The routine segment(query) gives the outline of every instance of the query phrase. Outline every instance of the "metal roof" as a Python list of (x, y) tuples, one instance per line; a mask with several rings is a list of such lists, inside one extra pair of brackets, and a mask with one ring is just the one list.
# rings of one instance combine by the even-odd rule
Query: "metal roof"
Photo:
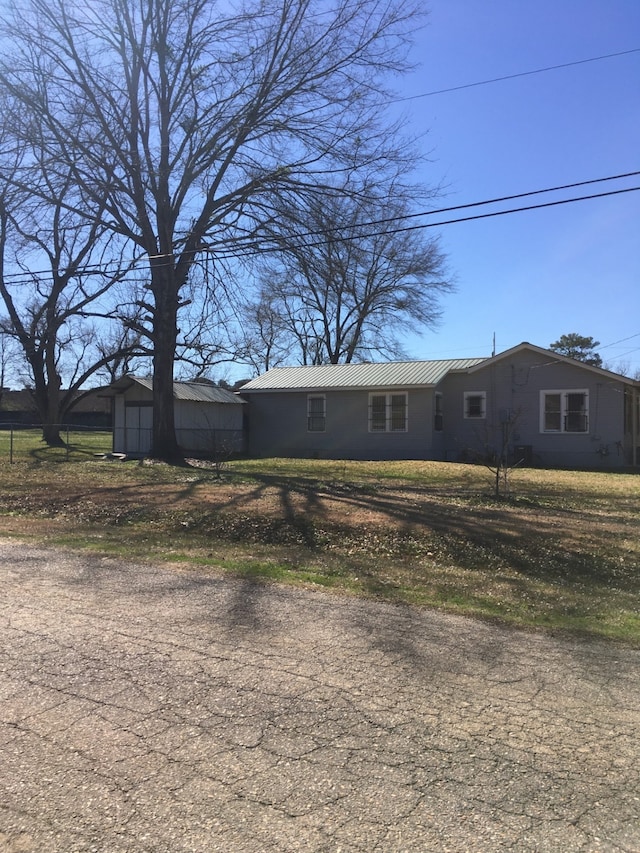
[(436, 386), (450, 371), (462, 371), (475, 366), (486, 360), (485, 358), (465, 358), (444, 360), (346, 364), (275, 368), (249, 382), (241, 388), (240, 393), (273, 390), (293, 390), (409, 387), (414, 386)]
[(175, 399), (208, 402), (238, 404), (243, 402), (237, 395), (226, 389), (220, 387), (202, 383), (186, 382), (174, 382), (174, 395)]
[[(173, 395), (176, 400), (230, 404), (241, 404), (245, 403), (236, 394), (223, 388), (206, 383), (173, 381)], [(110, 388), (117, 391), (125, 391), (133, 385), (137, 384), (151, 391), (153, 386), (151, 377), (139, 377), (128, 375), (113, 383)]]

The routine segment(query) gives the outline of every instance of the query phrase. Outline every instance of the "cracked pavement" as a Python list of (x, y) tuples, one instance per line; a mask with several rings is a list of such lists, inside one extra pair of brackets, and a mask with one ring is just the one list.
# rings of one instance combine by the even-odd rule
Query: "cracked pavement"
[(5, 853), (125, 853), (341, 851), (640, 851), (640, 651), (516, 631), (424, 610), (165, 567), (141, 566), (94, 556), (81, 556), (0, 540), (0, 852)]

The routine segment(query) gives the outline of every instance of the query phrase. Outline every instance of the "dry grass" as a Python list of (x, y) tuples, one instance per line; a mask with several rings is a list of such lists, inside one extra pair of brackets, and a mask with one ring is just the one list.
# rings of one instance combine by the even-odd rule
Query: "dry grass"
[(491, 474), (481, 467), (428, 462), (333, 462), (306, 460), (254, 460), (229, 463), (221, 480), (214, 471), (196, 464), (184, 467), (96, 462), (63, 465), (40, 460), (10, 466), (1, 460), (0, 532), (146, 559), (153, 559), (298, 583), (322, 585), (353, 594), (365, 594), (499, 620), (522, 627), (578, 632), (640, 645), (640, 479), (637, 475), (521, 470), (514, 475), (512, 500), (497, 502), (491, 497)]

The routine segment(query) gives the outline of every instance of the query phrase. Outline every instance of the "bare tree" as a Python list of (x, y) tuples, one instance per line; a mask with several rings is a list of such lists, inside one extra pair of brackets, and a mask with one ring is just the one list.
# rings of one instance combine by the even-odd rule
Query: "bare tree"
[(302, 364), (336, 363), (380, 357), (404, 357), (401, 340), (409, 331), (426, 329), (438, 321), (438, 296), (451, 289), (437, 239), (418, 231), (403, 228), (409, 208), (406, 190), (392, 184), (382, 197), (378, 188), (373, 196), (352, 197), (345, 191), (308, 198), (306, 206), (281, 208), (274, 237), (279, 236), (281, 250), (279, 256), (263, 264), (261, 299), (252, 306), (253, 326), (262, 344), (267, 330), (271, 351), (290, 352), (295, 349)]
[(280, 282), (263, 272), (265, 276), (264, 285), (256, 298), (245, 305), (242, 327), (242, 342), (239, 346), (239, 359), (250, 366), (257, 374), (289, 362), (296, 358), (303, 364), (318, 363), (319, 352), (314, 358), (314, 346), (319, 340), (310, 318), (302, 314), (296, 305), (288, 301), (285, 294), (279, 287)]
[[(90, 222), (69, 210), (68, 199), (76, 193), (69, 178), (65, 184), (57, 184), (57, 201), (52, 204), (37, 200), (6, 185), (0, 189), (0, 295), (6, 312), (1, 331), (19, 345), (26, 370), (25, 383), (30, 387), (43, 430), (43, 440), (52, 445), (61, 444), (60, 426), (69, 411), (78, 400), (79, 392), (85, 383), (113, 360), (135, 352), (135, 342), (120, 340), (114, 343), (114, 350), (104, 344), (109, 325), (121, 329), (119, 319), (109, 301), (111, 288), (126, 274), (115, 236), (106, 231), (98, 216)], [(37, 178), (45, 182), (46, 176), (40, 171)], [(6, 272), (7, 265), (14, 271), (10, 274)]]
[(514, 410), (501, 409), (492, 420), (487, 420), (482, 428), (476, 432), (476, 440), (474, 444), (465, 448), (461, 457), (466, 461), (485, 465), (493, 475), (494, 496), (496, 500), (509, 499), (511, 495), (511, 476), (514, 470), (526, 464), (526, 459), (522, 456), (518, 447), (513, 445), (523, 416), (523, 410), (519, 408)]
[(630, 360), (628, 359), (623, 359), (616, 363), (607, 362), (602, 365), (604, 369), (617, 373), (621, 375), (635, 380), (640, 382), (640, 367), (634, 368)]
[(3, 330), (8, 323), (0, 317), (0, 404), (10, 376), (15, 379), (16, 375), (17, 362), (19, 357), (13, 338)]
[(143, 362), (144, 357), (149, 355), (139, 335), (133, 332), (126, 321), (122, 324), (114, 327), (110, 335), (101, 334), (100, 338), (96, 343), (96, 349), (103, 364), (95, 373), (109, 385), (129, 373), (134, 373)]
[(492, 450), (485, 459), (485, 463), (494, 476), (494, 495), (497, 500), (510, 498), (511, 490), (511, 475), (513, 471), (524, 463), (524, 459), (518, 455), (517, 450), (513, 446), (513, 438), (517, 431), (523, 412), (519, 409), (515, 411), (505, 412), (498, 427), (494, 427), (494, 444)]
[(0, 82), (30, 118), (14, 127), (64, 172), (71, 168), (76, 184), (89, 199), (106, 199), (102, 223), (127, 238), (148, 265), (154, 389), (152, 455), (166, 459), (179, 458), (174, 425), (172, 386), (179, 313), (192, 265), (203, 252), (221, 256), (255, 239), (257, 227), (272, 216), (271, 200), (279, 190), (321, 185), (332, 172), (385, 161), (387, 129), (381, 121), (387, 96), (382, 79), (406, 69), (407, 34), (415, 27), (416, 13), (409, 0), (269, 0), (215, 4), (207, 0), (105, 0), (26, 0), (16, 4), (4, 27), (10, 49), (0, 66)]

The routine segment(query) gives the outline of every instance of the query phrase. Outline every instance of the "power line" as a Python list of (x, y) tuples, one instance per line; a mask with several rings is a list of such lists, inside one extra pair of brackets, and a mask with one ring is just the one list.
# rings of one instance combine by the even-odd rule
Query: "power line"
[[(589, 185), (607, 182), (640, 176), (640, 171), (633, 171), (610, 176), (577, 182), (531, 191), (483, 200), (475, 202), (441, 208), (428, 211), (424, 211), (380, 219), (370, 220), (362, 225), (356, 227), (364, 228), (433, 215), (501, 203), (548, 193), (557, 192)], [(329, 231), (343, 230), (340, 226), (316, 231), (305, 232), (296, 236), (305, 237), (325, 234)]]
[(616, 357), (621, 360), (634, 353), (640, 351), (640, 347), (636, 347), (629, 350), (627, 350), (621, 354)]
[[(352, 235), (341, 234), (340, 239), (346, 241), (393, 234), (489, 218), (622, 194), (640, 190), (640, 186), (634, 186), (568, 198), (449, 219), (423, 223), (378, 231), (366, 231), (370, 228), (420, 217), (439, 215), (509, 201), (531, 197), (553, 192), (627, 178), (640, 176), (640, 171), (632, 171), (612, 176), (599, 178), (484, 200), (378, 220), (372, 220), (357, 226), (359, 232)], [(278, 247), (249, 245), (241, 250), (216, 253), (221, 260), (238, 258), (248, 255), (263, 254), (278, 251)], [(19, 283), (21, 278), (25, 283), (40, 275), (49, 275), (52, 270), (37, 270), (33, 271), (8, 274), (4, 277)], [(110, 267), (105, 267), (95, 264), (83, 268), (78, 274), (108, 274)], [(340, 228), (328, 228), (323, 231), (305, 232), (294, 236), (299, 239), (324, 235)], [(329, 241), (326, 239), (315, 242), (301, 244), (299, 248), (313, 248), (324, 244)], [(133, 271), (140, 262), (145, 261), (148, 256), (144, 255), (134, 259), (128, 259)], [(213, 247), (205, 247), (204, 252), (215, 254)], [(169, 259), (180, 253), (176, 251), (170, 255), (166, 255), (169, 266)], [(153, 255), (155, 259), (163, 255)]]
[[(542, 203), (469, 216), (432, 222), (375, 232), (357, 234), (349, 236), (342, 235), (340, 239), (344, 242), (378, 236), (388, 235), (478, 220), (533, 210), (547, 208), (582, 201), (617, 195), (640, 190), (640, 186), (626, 188)], [(259, 247), (255, 246), (242, 252), (231, 252), (219, 255), (222, 259), (237, 258), (249, 255), (265, 254), (277, 251), (277, 247)], [(302, 244), (291, 248), (313, 248), (324, 245), (329, 241), (324, 240), (315, 242)], [(444, 209), (438, 212), (445, 212), (449, 209)], [(454, 210), (458, 208), (450, 208)]]
[[(470, 203), (383, 219), (372, 220), (357, 227), (361, 230), (371, 227), (420, 217), (429, 216), (535, 196), (541, 194), (640, 175), (639, 171), (622, 174), (511, 195)], [(494, 83), (609, 59), (640, 52), (640, 47), (544, 67), (432, 91), (389, 101), (389, 103), (399, 103), (486, 85)], [(405, 227), (389, 231), (365, 234), (360, 233), (352, 237), (342, 235), (341, 239), (349, 240), (367, 236), (376, 236), (452, 224), (554, 206), (639, 190), (639, 186), (619, 190), (510, 209), (484, 214)], [(22, 276), (25, 282), (36, 276), (50, 274), (51, 270), (37, 270), (32, 272), (7, 274), (4, 278), (19, 281)], [(235, 258), (243, 255), (275, 251), (277, 249), (263, 247), (259, 249), (253, 248), (247, 252), (239, 252), (219, 253), (221, 258)], [(109, 268), (103, 268), (97, 264), (85, 267), (79, 274), (107, 273)], [(323, 234), (328, 231), (339, 230), (337, 227), (315, 232), (307, 232), (296, 236), (303, 238)], [(306, 244), (310, 247), (322, 244)], [(138, 262), (134, 259), (129, 259), (133, 264)], [(155, 259), (163, 255), (154, 255)], [(212, 252), (211, 248), (205, 251)]]
[(420, 225), (397, 229), (398, 232), (423, 228), (432, 227), (482, 219), (487, 218), (555, 206), (621, 194), (640, 190), (640, 186), (614, 190), (566, 199), (558, 200), (493, 212), (454, 219), (441, 221), (434, 223), (427, 223)]
[(599, 346), (598, 349), (602, 349), (609, 348), (616, 345), (627, 341), (640, 336), (640, 332), (624, 338), (605, 345)]
[(488, 79), (446, 88), (416, 95), (395, 99), (388, 103), (400, 103), (481, 86), (487, 85), (512, 79), (544, 73), (551, 71), (594, 62), (630, 54), (640, 52), (640, 48), (636, 48), (565, 63), (548, 66), (541, 68)]

